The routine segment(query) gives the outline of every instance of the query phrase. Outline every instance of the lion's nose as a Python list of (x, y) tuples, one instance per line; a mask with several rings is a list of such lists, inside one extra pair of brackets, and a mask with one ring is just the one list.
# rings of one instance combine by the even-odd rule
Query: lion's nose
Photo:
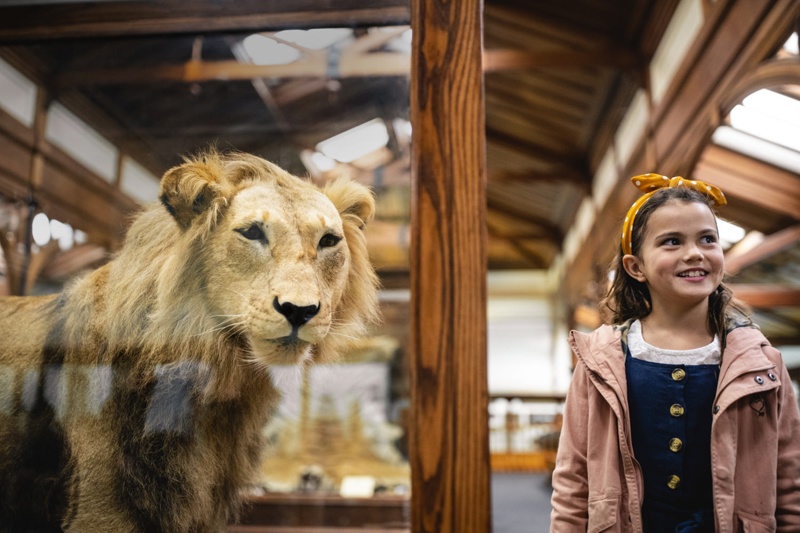
[(303, 306), (298, 306), (290, 302), (280, 303), (276, 296), (273, 301), (273, 307), (282, 315), (286, 318), (293, 328), (298, 328), (309, 321), (318, 313), (320, 308), (319, 305)]

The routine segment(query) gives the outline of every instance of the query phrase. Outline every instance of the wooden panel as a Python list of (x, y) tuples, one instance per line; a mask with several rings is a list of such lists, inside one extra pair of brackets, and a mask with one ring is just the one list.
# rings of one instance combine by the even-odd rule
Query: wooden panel
[(412, 416), (411, 454), (412, 490), (412, 530), (416, 533), (484, 533), (490, 530), (487, 363), (486, 356), (486, 221), (484, 116), (481, 53), (481, 0), (450, 2), (443, 0), (413, 0), (412, 5), (412, 29), (411, 117), (413, 126), (412, 258), (411, 263), (412, 385), (411, 394)]

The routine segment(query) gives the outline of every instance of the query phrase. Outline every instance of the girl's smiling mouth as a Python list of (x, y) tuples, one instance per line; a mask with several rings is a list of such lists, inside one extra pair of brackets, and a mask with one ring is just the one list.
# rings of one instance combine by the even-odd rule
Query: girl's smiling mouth
[(707, 275), (707, 271), (700, 269), (694, 269), (679, 273), (677, 277), (688, 278), (702, 278)]

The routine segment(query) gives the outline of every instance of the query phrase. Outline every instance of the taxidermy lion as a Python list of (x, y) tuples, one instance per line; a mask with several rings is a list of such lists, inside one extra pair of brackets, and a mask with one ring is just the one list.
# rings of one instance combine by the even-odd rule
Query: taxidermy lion
[(151, 532), (220, 532), (238, 513), (240, 490), (250, 482), (261, 460), (262, 430), (280, 398), (270, 378), (271, 365), (305, 365), (317, 360), (331, 361), (377, 319), (377, 279), (368, 259), (363, 228), (374, 212), (374, 198), (367, 187), (342, 179), (321, 189), (256, 156), (210, 152), (169, 170), (161, 180), (160, 199), (135, 218), (119, 254), (108, 264), (69, 285), (60, 296), (0, 298), (0, 531)]

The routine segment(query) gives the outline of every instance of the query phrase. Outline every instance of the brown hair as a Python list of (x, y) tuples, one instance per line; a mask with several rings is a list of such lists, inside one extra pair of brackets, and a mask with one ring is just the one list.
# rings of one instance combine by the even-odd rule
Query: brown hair
[[(652, 306), (652, 301), (647, 285), (631, 277), (624, 268), (622, 260), (624, 254), (620, 245), (617, 254), (610, 267), (614, 275), (608, 290), (600, 304), (611, 311), (612, 323), (621, 324), (629, 320), (642, 319), (650, 314)], [(636, 215), (631, 236), (631, 249), (633, 255), (638, 255), (644, 236), (648, 221), (653, 212), (672, 200), (688, 203), (695, 202), (705, 204), (715, 214), (711, 200), (705, 195), (697, 191), (684, 187), (662, 188), (652, 195), (641, 207)], [(732, 302), (733, 292), (723, 283), (709, 296), (708, 319), (707, 324), (709, 330), (717, 335), (724, 348), (724, 343), (727, 319), (729, 311), (735, 311), (742, 315), (748, 314), (741, 306)]]

